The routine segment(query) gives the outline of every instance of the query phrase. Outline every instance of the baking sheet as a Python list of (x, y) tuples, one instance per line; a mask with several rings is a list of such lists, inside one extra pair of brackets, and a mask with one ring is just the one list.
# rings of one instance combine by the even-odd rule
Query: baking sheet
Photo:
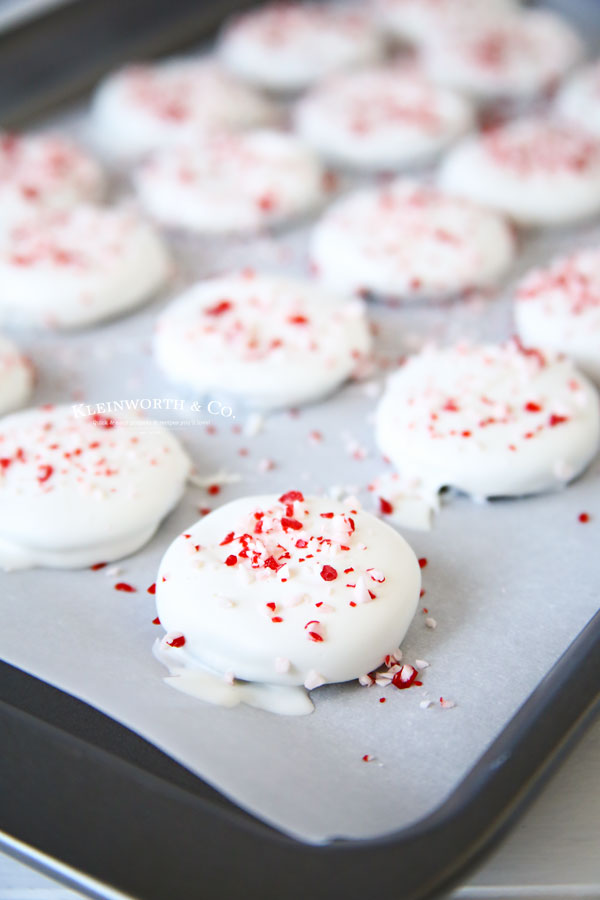
[[(222, 487), (217, 499), (194, 486), (147, 547), (130, 559), (95, 572), (30, 571), (0, 575), (0, 655), (12, 664), (84, 700), (141, 734), (243, 807), (283, 831), (307, 841), (380, 836), (415, 822), (442, 802), (597, 609), (600, 577), (595, 563), (600, 515), (600, 467), (597, 461), (583, 477), (561, 494), (478, 505), (459, 495), (447, 498), (430, 533), (403, 531), (419, 557), (426, 557), (423, 605), (438, 624), (434, 630), (425, 626), (427, 615), (419, 611), (403, 645), (405, 661), (427, 660), (431, 665), (422, 672), (423, 687), (402, 691), (353, 684), (323, 687), (314, 692), (315, 714), (299, 719), (280, 717), (242, 706), (226, 711), (174, 691), (162, 680), (166, 672), (152, 656), (154, 603), (146, 588), (155, 580), (159, 559), (171, 540), (198, 517), (198, 510), (248, 494), (299, 488), (308, 494), (342, 488), (357, 493), (367, 507), (374, 501), (365, 486), (387, 469), (373, 443), (371, 422), (383, 371), (403, 354), (416, 350), (425, 339), (450, 340), (459, 337), (502, 339), (511, 333), (509, 282), (503, 297), (423, 309), (370, 306), (371, 319), (379, 326), (376, 342), (379, 371), (368, 383), (351, 383), (333, 397), (293, 415), (284, 411), (267, 417), (257, 433), (257, 419), (227, 397), (193, 398), (168, 384), (154, 366), (149, 349), (155, 316), (179, 287), (199, 277), (241, 264), (281, 271), (306, 272), (306, 226), (272, 237), (233, 241), (173, 241), (178, 267), (170, 290), (134, 315), (75, 335), (16, 335), (40, 374), (33, 403), (91, 402), (140, 398), (181, 399), (185, 409), (155, 414), (173, 426), (203, 476), (225, 469), (241, 479)], [(599, 241), (599, 227), (522, 238), (522, 252), (513, 276), (562, 247)], [(60, 122), (67, 130), (80, 133), (83, 120), (78, 114)], [(139, 589), (130, 595), (113, 590), (116, 581), (127, 581)], [(232, 403), (232, 417), (218, 415), (219, 404)], [(592, 516), (586, 525), (577, 520), (583, 510)], [(204, 408), (193, 412), (193, 400)], [(265, 459), (275, 464), (265, 472)]]

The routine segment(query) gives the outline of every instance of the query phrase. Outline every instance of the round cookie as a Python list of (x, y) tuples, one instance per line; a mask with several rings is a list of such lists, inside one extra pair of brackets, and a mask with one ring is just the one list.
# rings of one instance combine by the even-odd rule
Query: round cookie
[(589, 381), (565, 358), (548, 356), (513, 341), (503, 345), (458, 345), (445, 349), (427, 348), (392, 375), (376, 412), (376, 438), (379, 447), (403, 475), (419, 479), (425, 487), (438, 490), (447, 485), (478, 498), (525, 495), (560, 488), (584, 470), (597, 452), (600, 434), (599, 396)]
[(10, 415), (0, 421), (0, 566), (8, 570), (34, 567), (77, 568), (117, 559), (135, 552), (151, 538), (162, 519), (180, 499), (191, 464), (177, 441), (166, 429), (138, 417), (133, 424), (122, 417), (90, 412), (84, 405), (35, 408)]
[(81, 205), (71, 210), (31, 220), (14, 229), (0, 244), (0, 321), (18, 325), (64, 329), (83, 327), (130, 310), (146, 300), (163, 285), (170, 272), (168, 253), (161, 239), (152, 226), (129, 210)]
[(564, 119), (575, 123), (593, 134), (600, 136), (600, 60), (580, 69), (569, 78), (557, 95), (555, 102), (555, 108), (558, 114)]
[(140, 201), (151, 215), (166, 226), (215, 235), (257, 231), (267, 227), (279, 225), (304, 215), (323, 201), (327, 185), (322, 168), (315, 153), (291, 135), (267, 130), (243, 133), (213, 135), (191, 145), (168, 149), (156, 154), (143, 163), (136, 172), (135, 182)]
[(0, 236), (23, 221), (46, 211), (68, 209), (82, 202), (100, 200), (104, 190), (104, 177), (99, 165), (82, 150), (69, 140), (56, 135), (46, 134), (21, 135), (5, 133), (0, 136)]
[(325, 214), (316, 226), (311, 237), (310, 252), (317, 276), (326, 285), (345, 293), (372, 293), (379, 296), (410, 299), (438, 300), (476, 289), (490, 287), (498, 281), (510, 265), (514, 255), (514, 242), (510, 230), (501, 218), (493, 213), (414, 180), (398, 179), (383, 187), (362, 189), (338, 201)]
[[(13, 343), (0, 334), (0, 415), (3, 415), (23, 405), (31, 393), (33, 385), (33, 368), (27, 359), (21, 354)], [(0, 456), (2, 452), (0, 447)]]
[(329, 4), (291, 3), (269, 5), (243, 13), (232, 20), (222, 34), (219, 50), (220, 59), (234, 74), (254, 85), (275, 92), (295, 92), (306, 88), (335, 71), (372, 62), (380, 58), (383, 51), (382, 40), (369, 18), (358, 9)]
[(517, 331), (524, 344), (551, 351), (563, 353), (570, 357), (577, 366), (600, 383), (600, 249), (591, 247), (576, 251), (569, 255), (555, 260), (546, 267), (532, 271), (521, 281), (516, 290), (514, 312)]
[(429, 162), (472, 125), (472, 111), (469, 103), (455, 93), (436, 87), (411, 66), (389, 66), (342, 74), (319, 86), (299, 101), (294, 114), (295, 127), (302, 138), (329, 162), (337, 165), (369, 170), (389, 170)]
[(440, 30), (424, 48), (422, 62), (429, 75), (440, 84), (464, 93), (482, 102), (529, 99), (551, 89), (582, 57), (584, 49), (582, 41), (565, 20), (548, 10), (535, 10), (486, 19)]
[(129, 66), (109, 76), (98, 88), (92, 106), (91, 131), (97, 144), (109, 158), (126, 162), (137, 159), (157, 149), (195, 139), (200, 135), (222, 130), (235, 130), (265, 125), (275, 120), (276, 112), (272, 104), (250, 88), (239, 82), (216, 63), (202, 58), (182, 58), (151, 65)]
[(328, 294), (310, 282), (247, 271), (197, 283), (164, 311), (158, 321), (154, 346), (157, 362), (170, 379), (203, 395), (215, 390), (244, 400), (248, 405), (266, 409), (300, 404), (316, 400), (335, 390), (355, 371), (370, 349), (370, 338), (363, 302), (343, 300)]
[(485, 21), (513, 11), (519, 5), (513, 0), (371, 0), (370, 5), (377, 20), (384, 30), (399, 40), (419, 44), (425, 44), (431, 41), (435, 36), (449, 28), (472, 27), (474, 22)]
[(297, 490), (282, 494), (241, 498), (218, 508), (174, 540), (162, 560), (156, 583), (156, 602), (160, 622), (167, 631), (158, 656), (173, 670), (207, 670), (227, 679), (282, 687), (301, 686), (311, 689), (323, 684), (350, 681), (375, 669), (399, 647), (417, 608), (421, 583), (419, 565), (409, 544), (389, 526), (356, 506), (356, 501), (337, 502), (326, 498), (305, 497)]
[(442, 188), (504, 213), (518, 223), (527, 226), (559, 226), (577, 222), (600, 212), (600, 139), (571, 125), (546, 119), (527, 118), (516, 120), (482, 135), (466, 138), (450, 151), (440, 167), (439, 182)]

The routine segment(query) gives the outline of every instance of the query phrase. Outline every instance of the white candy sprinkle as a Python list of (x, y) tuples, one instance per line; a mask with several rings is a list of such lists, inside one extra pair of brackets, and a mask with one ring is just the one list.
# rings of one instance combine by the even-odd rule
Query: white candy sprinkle
[(276, 657), (274, 664), (275, 671), (280, 674), (285, 674), (289, 672), (291, 667), (291, 664), (289, 659), (281, 657)]
[(455, 707), (456, 703), (455, 702), (451, 700), (447, 700), (443, 698), (440, 698), (440, 704), (443, 709), (450, 709)]
[(422, 709), (426, 709), (430, 708), (433, 704), (433, 700), (424, 700), (419, 703), (420, 708)]
[(365, 686), (372, 686), (374, 683), (374, 679), (370, 675), (367, 674), (359, 676), (358, 680), (360, 685)]
[(430, 617), (428, 617), (425, 621), (426, 628), (427, 627), (431, 629), (435, 629), (437, 626), (437, 622), (434, 618)]
[(319, 673), (314, 670), (309, 670), (304, 683), (304, 687), (308, 690), (311, 690), (320, 686), (326, 683), (326, 679)]
[(429, 667), (430, 664), (426, 661), (422, 659), (416, 659), (415, 662), (415, 666), (420, 670), (424, 669)]

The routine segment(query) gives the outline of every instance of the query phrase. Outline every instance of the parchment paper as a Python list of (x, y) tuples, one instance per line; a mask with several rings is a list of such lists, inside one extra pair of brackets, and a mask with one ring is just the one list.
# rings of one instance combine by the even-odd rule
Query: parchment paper
[[(426, 628), (426, 613), (418, 612), (403, 646), (406, 661), (427, 660), (422, 689), (364, 688), (355, 683), (313, 691), (316, 712), (304, 718), (281, 717), (243, 706), (227, 711), (176, 692), (162, 681), (166, 672), (152, 656), (154, 604), (146, 589), (155, 579), (159, 559), (172, 539), (198, 517), (198, 510), (248, 494), (297, 488), (311, 494), (337, 486), (358, 492), (367, 509), (373, 501), (365, 486), (387, 469), (372, 440), (371, 420), (383, 368), (428, 339), (450, 340), (457, 337), (501, 339), (510, 335), (510, 279), (503, 298), (422, 309), (370, 306), (371, 318), (378, 324), (377, 355), (381, 365), (374, 381), (350, 384), (329, 399), (291, 415), (286, 411), (270, 415), (256, 435), (257, 420), (233, 402), (231, 418), (207, 413), (206, 402), (228, 403), (229, 398), (187, 396), (166, 382), (154, 366), (149, 350), (154, 318), (179, 286), (232, 265), (305, 272), (306, 226), (273, 238), (225, 242), (173, 241), (178, 271), (171, 289), (137, 313), (85, 332), (68, 335), (14, 335), (36, 363), (39, 377), (33, 403), (98, 402), (128, 398), (170, 398), (184, 400), (185, 411), (155, 413), (174, 427), (204, 476), (222, 469), (241, 475), (241, 481), (223, 486), (217, 498), (194, 486), (147, 547), (133, 557), (99, 571), (35, 571), (0, 574), (0, 655), (8, 662), (84, 700), (145, 737), (249, 811), (287, 833), (314, 843), (337, 837), (365, 838), (384, 834), (419, 820), (443, 801), (595, 612), (600, 584), (597, 561), (600, 520), (600, 467), (597, 463), (564, 493), (479, 505), (457, 495), (447, 497), (430, 533), (403, 531), (419, 557), (426, 557), (423, 605), (438, 626)], [(600, 240), (600, 229), (583, 228), (570, 232), (526, 237), (513, 277), (559, 248)], [(129, 581), (139, 591), (128, 594), (114, 591), (116, 581)], [(81, 118), (76, 115), (67, 128), (79, 130)], [(586, 525), (577, 520), (583, 510), (592, 517)], [(190, 412), (194, 399), (203, 405), (202, 412)], [(452, 709), (440, 705), (440, 697), (456, 703)], [(216, 434), (207, 434), (206, 423), (216, 426)], [(276, 465), (266, 472), (265, 459)]]

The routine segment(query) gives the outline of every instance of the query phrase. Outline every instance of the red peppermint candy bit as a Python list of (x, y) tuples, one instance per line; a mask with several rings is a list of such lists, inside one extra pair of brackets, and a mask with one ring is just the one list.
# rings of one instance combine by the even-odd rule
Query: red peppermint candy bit
[(275, 197), (271, 194), (267, 193), (256, 199), (257, 204), (260, 209), (264, 212), (268, 212), (274, 209), (276, 205), (276, 201)]
[(12, 459), (8, 458), (0, 458), (0, 469), (5, 470), (12, 464)]
[(110, 429), (116, 426), (116, 420), (101, 414), (97, 413), (91, 416), (91, 420), (99, 427), (106, 429)]
[(302, 523), (295, 519), (287, 517), (283, 517), (281, 520), (282, 527), (286, 532), (288, 529), (297, 530), (303, 529)]
[(271, 621), (274, 623), (279, 623), (283, 622), (283, 618), (279, 616), (275, 616), (271, 618)]
[(279, 502), (285, 504), (292, 504), (295, 502), (300, 502), (304, 501), (304, 497), (302, 493), (295, 490), (291, 490), (286, 493), (282, 494), (279, 498)]
[(228, 311), (233, 308), (233, 302), (226, 300), (222, 300), (213, 306), (205, 309), (204, 312), (205, 315), (214, 316), (220, 316)]
[(108, 564), (105, 562), (102, 562), (91, 565), (90, 568), (93, 571), (97, 571), (105, 567)]
[(152, 594), (152, 595), (156, 593), (156, 583), (154, 583), (147, 588), (147, 593)]
[(54, 468), (50, 465), (42, 465), (38, 467), (38, 474), (37, 479), (40, 484), (44, 483), (50, 478), (54, 471)]
[(428, 562), (427, 558), (419, 558), (418, 562), (420, 567), (420, 568), (424, 568), (427, 566)]
[(265, 560), (263, 566), (271, 569), (274, 571), (276, 571), (283, 566), (277, 562), (272, 555)]
[(332, 512), (328, 512), (326, 513), (321, 513), (320, 516), (321, 517), (325, 518), (330, 519), (334, 517), (334, 513)]
[(127, 592), (137, 592), (137, 588), (127, 583), (123, 582), (119, 582), (114, 585), (114, 589), (118, 591)]
[(379, 501), (380, 511), (382, 514), (389, 515), (393, 514), (393, 506), (386, 498), (379, 497)]
[(386, 698), (385, 697), (381, 697), (380, 699), (379, 697), (379, 703), (384, 703), (386, 702)]
[(308, 546), (308, 542), (306, 540), (302, 539), (298, 539), (295, 544), (296, 548), (301, 549), (305, 548)]
[(236, 565), (238, 560), (237, 561), (237, 556), (233, 554), (231, 554), (226, 558), (225, 563), (226, 565), (230, 567)]
[(212, 484), (214, 485), (210, 485), (207, 489), (207, 493), (210, 495), (216, 495), (220, 493), (220, 486), (216, 484)]
[(152, 620), (152, 624), (157, 625), (161, 625), (161, 623), (159, 617), (157, 617)]
[(581, 512), (578, 517), (578, 521), (582, 523), (588, 523), (590, 520), (590, 515), (585, 512)]
[(220, 546), (224, 546), (230, 543), (234, 540), (234, 532), (229, 532), (220, 544)]
[(180, 648), (185, 645), (186, 641), (185, 637), (182, 635), (175, 637), (171, 640), (166, 642), (168, 646), (176, 648)]
[(392, 678), (392, 684), (399, 689), (406, 689), (413, 685), (418, 674), (418, 671), (413, 666), (405, 664), (401, 668)]
[(329, 565), (324, 565), (320, 573), (323, 580), (328, 582), (337, 579), (338, 574), (336, 569)]
[(273, 612), (275, 612), (276, 608), (276, 604), (273, 602), (268, 602), (265, 606)]
[(532, 413), (536, 413), (541, 411), (542, 407), (538, 404), (534, 402), (527, 402), (524, 407), (525, 411)]
[(550, 427), (554, 427), (568, 421), (568, 417), (566, 416), (555, 414), (550, 415), (548, 423)]
[(305, 325), (309, 323), (309, 319), (305, 316), (301, 315), (296, 315), (288, 317), (288, 322), (292, 324), (299, 325)]
[(313, 631), (309, 631), (308, 634), (308, 639), (314, 642), (323, 642), (323, 637), (317, 632)]

